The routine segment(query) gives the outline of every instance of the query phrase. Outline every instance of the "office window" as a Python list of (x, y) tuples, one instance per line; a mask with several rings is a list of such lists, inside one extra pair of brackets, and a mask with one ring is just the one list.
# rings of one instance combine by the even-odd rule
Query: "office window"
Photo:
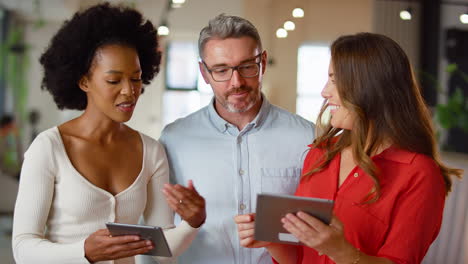
[(330, 60), (330, 53), (328, 45), (320, 45), (306, 44), (299, 47), (298, 54), (297, 92), (296, 113), (315, 123), (324, 99), (321, 96), (321, 92), (327, 81), (328, 75), (328, 68)]
[(196, 111), (205, 106), (209, 103), (213, 95), (211, 87), (205, 83), (199, 69), (198, 64), (199, 56), (198, 58), (197, 44), (192, 42), (173, 42), (168, 46), (166, 76), (166, 89), (163, 95), (162, 122), (163, 126)]
[(168, 45), (167, 51), (166, 68), (166, 88), (170, 90), (197, 90), (197, 83), (198, 65), (197, 61), (198, 55), (196, 43), (186, 42), (173, 42)]

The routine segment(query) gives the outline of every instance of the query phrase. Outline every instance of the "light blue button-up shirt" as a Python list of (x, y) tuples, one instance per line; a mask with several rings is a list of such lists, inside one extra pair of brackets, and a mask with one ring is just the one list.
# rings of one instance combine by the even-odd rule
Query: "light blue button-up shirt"
[(207, 219), (190, 248), (178, 259), (180, 264), (245, 264), (272, 263), (270, 256), (265, 249), (248, 249), (240, 246), (234, 216), (254, 212), (256, 205), (256, 195), (263, 192), (291, 194), (295, 192), (300, 177), (303, 157), (314, 137), (314, 125), (301, 117), (270, 104), (263, 95), (263, 102), (257, 117), (241, 131), (234, 125), (227, 122), (218, 115), (214, 107), (214, 100), (207, 106), (185, 118), (179, 119), (165, 127), (159, 141), (165, 146), (171, 170), (171, 182), (186, 185), (188, 180), (192, 179), (197, 190), (206, 199)]

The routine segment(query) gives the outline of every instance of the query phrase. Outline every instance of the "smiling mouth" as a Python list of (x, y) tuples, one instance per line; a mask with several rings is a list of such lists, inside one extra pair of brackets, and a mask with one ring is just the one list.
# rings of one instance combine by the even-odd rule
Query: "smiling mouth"
[(330, 112), (331, 111), (332, 111), (336, 110), (340, 108), (340, 106), (336, 105), (329, 105)]

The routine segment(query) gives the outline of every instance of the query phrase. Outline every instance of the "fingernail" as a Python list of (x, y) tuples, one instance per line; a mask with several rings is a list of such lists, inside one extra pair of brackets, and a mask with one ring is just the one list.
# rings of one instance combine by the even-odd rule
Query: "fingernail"
[(152, 242), (148, 240), (146, 241), (146, 245), (151, 246), (152, 246)]

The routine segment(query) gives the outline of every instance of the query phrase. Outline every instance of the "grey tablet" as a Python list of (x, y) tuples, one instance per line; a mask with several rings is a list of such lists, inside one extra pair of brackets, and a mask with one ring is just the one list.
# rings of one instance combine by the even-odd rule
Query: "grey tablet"
[(305, 212), (319, 219), (328, 225), (331, 220), (334, 201), (315, 198), (301, 197), (289, 195), (269, 194), (257, 194), (257, 201), (255, 223), (255, 240), (263, 241), (267, 241), (286, 244), (300, 244), (298, 239), (284, 229), (281, 220), (286, 214), (291, 213), (295, 214), (299, 211)]
[(154, 248), (143, 255), (148, 255), (168, 257), (172, 257), (172, 254), (168, 245), (162, 229), (159, 227), (154, 226), (136, 225), (109, 222), (105, 224), (112, 236), (127, 235), (139, 235), (143, 239), (150, 240), (154, 243)]

